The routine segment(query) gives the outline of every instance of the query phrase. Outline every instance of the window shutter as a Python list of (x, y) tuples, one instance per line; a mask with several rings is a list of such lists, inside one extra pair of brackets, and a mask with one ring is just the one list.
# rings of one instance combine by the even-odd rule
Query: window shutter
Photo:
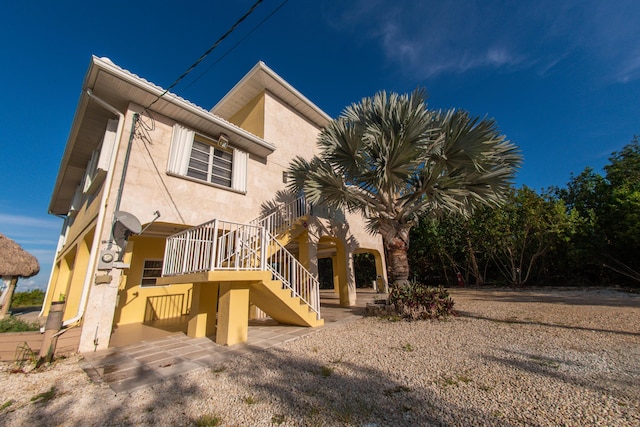
[(93, 150), (91, 158), (87, 165), (87, 170), (86, 168), (83, 186), (83, 192), (90, 195), (91, 190), (95, 189), (95, 185), (92, 189), (92, 185), (95, 174), (99, 156), (99, 150)]
[(112, 119), (108, 121), (106, 130), (103, 139), (102, 145), (98, 162), (97, 167), (98, 172), (104, 172), (108, 171), (113, 153), (113, 149), (116, 142), (116, 135), (117, 131), (118, 121)]
[(95, 151), (89, 167), (85, 190), (86, 194), (94, 194), (103, 182), (107, 174), (113, 153), (113, 150), (116, 143), (116, 137), (118, 122), (117, 120), (109, 120), (102, 140), (101, 147)]
[(83, 187), (84, 186), (80, 185), (76, 188), (68, 214), (69, 217), (75, 217), (80, 208), (82, 203)]
[(194, 131), (186, 128), (176, 123), (173, 128), (171, 144), (167, 170), (168, 172), (181, 175), (186, 175), (194, 136)]
[(235, 148), (233, 154), (232, 177), (232, 189), (243, 192), (246, 192), (247, 184), (247, 171), (248, 153)]

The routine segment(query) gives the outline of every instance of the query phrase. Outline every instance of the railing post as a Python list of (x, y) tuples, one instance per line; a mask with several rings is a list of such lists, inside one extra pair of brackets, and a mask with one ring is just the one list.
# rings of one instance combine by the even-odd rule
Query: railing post
[(214, 219), (213, 224), (212, 246), (212, 250), (210, 264), (210, 271), (214, 271), (216, 268), (216, 261), (217, 257), (216, 255), (218, 247), (217, 242), (218, 244), (218, 219)]
[(271, 236), (270, 232), (269, 235), (265, 227), (261, 227), (261, 242), (260, 257), (260, 266), (261, 270), (266, 271), (267, 269), (266, 265), (267, 261), (267, 247), (271, 245), (270, 240), (267, 240), (267, 235)]
[(190, 234), (191, 233), (186, 233), (185, 238), (185, 247), (184, 254), (183, 265), (181, 273), (185, 274), (187, 270), (187, 265), (189, 257)]
[(164, 255), (163, 270), (162, 275), (165, 276), (167, 275), (171, 268), (170, 265), (170, 259), (168, 256), (169, 252), (170, 254), (170, 249), (172, 245), (172, 240), (167, 238), (164, 251)]

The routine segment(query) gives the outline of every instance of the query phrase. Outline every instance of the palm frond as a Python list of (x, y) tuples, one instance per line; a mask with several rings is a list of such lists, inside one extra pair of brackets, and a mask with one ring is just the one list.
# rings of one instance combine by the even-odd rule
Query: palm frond
[(367, 219), (370, 230), (378, 228), (380, 220), (392, 219), (408, 224), (417, 222), (420, 217), (448, 211), (463, 213), (468, 212), (481, 205), (497, 205), (502, 201), (521, 162), (521, 155), (516, 146), (504, 138), (493, 119), (472, 117), (462, 110), (434, 111), (427, 108), (425, 91), (417, 90), (409, 94), (389, 93), (382, 91), (349, 106), (321, 132), (318, 141), (320, 156), (308, 161), (297, 157), (291, 164), (290, 173), (293, 178), (289, 188), (295, 191), (303, 190), (311, 200), (332, 206), (361, 212)]

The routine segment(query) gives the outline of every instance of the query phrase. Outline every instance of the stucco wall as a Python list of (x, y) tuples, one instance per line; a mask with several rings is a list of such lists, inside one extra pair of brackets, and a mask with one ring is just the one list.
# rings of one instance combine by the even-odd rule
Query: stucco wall
[[(130, 268), (126, 270), (126, 276), (123, 276), (119, 294), (118, 303), (114, 317), (114, 324), (119, 325), (144, 322), (145, 313), (149, 308), (156, 309), (156, 304), (151, 307), (147, 307), (149, 299), (157, 300), (161, 297), (166, 297), (170, 304), (177, 305), (173, 307), (165, 307), (157, 313), (159, 319), (177, 317), (187, 313), (190, 300), (191, 284), (187, 284), (164, 286), (141, 286), (141, 279), (143, 274), (144, 260), (149, 259), (162, 259), (164, 255), (165, 238), (148, 238), (137, 236), (130, 239), (128, 249), (132, 254), (130, 262)], [(181, 295), (181, 298), (173, 298), (170, 302), (168, 297)]]
[[(277, 191), (284, 189), (285, 185), (282, 181), (282, 173), (289, 164), (284, 158), (292, 152), (290, 141), (295, 139), (286, 132), (288, 141), (277, 138), (271, 141), (277, 145), (276, 152), (265, 159), (253, 155), (249, 156), (247, 168), (247, 193), (243, 194), (227, 189), (166, 174), (173, 126), (175, 121), (154, 113), (153, 122), (145, 115), (141, 119), (153, 129), (145, 133), (145, 139), (137, 137), (133, 141), (121, 205), (120, 209), (132, 213), (143, 223), (151, 221), (155, 210), (159, 210), (161, 214), (160, 222), (195, 225), (208, 221), (215, 218), (241, 222), (247, 222), (259, 216), (261, 203), (274, 197)], [(114, 189), (118, 187), (122, 170), (122, 161), (126, 147), (126, 143), (121, 146), (114, 184)], [(310, 135), (314, 133), (307, 124), (302, 134)]]

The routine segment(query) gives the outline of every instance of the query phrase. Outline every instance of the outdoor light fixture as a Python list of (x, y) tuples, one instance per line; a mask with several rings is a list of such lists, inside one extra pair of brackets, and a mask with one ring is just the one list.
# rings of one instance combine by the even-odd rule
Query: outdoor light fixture
[(221, 133), (218, 138), (218, 144), (223, 148), (227, 148), (229, 140), (227, 135), (223, 133)]

